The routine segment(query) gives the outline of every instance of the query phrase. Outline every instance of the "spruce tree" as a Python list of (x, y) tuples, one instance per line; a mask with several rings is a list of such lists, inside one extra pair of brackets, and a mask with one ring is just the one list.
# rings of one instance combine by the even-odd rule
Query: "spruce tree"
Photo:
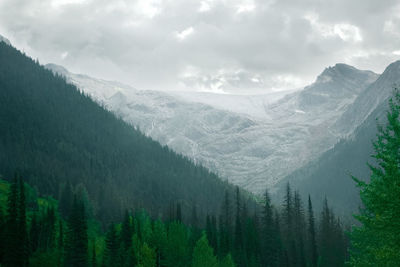
[(236, 266), (232, 258), (231, 254), (228, 254), (220, 261), (219, 266), (220, 267), (234, 267)]
[(105, 241), (106, 245), (103, 258), (103, 266), (107, 267), (110, 266), (114, 266), (118, 264), (119, 262), (119, 257), (118, 259), (119, 253), (119, 242), (117, 232), (114, 224), (111, 224), (107, 233)]
[(400, 115), (400, 93), (398, 88), (396, 88), (392, 97), (389, 101), (389, 110), (387, 113), (387, 122), (385, 126), (378, 126), (378, 131), (377, 140), (373, 143), (375, 152), (374, 157), (377, 163), (376, 165), (369, 165), (371, 172), (370, 182), (367, 183), (353, 177), (360, 189), (360, 195), (363, 205), (363, 207), (355, 217), (361, 224), (361, 226), (354, 226), (351, 235), (351, 240), (352, 246), (350, 264), (353, 266), (398, 266), (400, 259), (400, 192)]
[(156, 254), (153, 249), (148, 246), (147, 243), (143, 243), (140, 248), (139, 255), (139, 262), (138, 267), (152, 267), (156, 266)]
[(201, 238), (197, 241), (193, 251), (192, 263), (192, 267), (218, 267), (218, 265), (217, 258), (214, 256), (213, 249), (209, 246), (206, 234), (203, 231)]
[(220, 251), (221, 257), (223, 257), (229, 253), (230, 251), (231, 253), (232, 245), (232, 210), (230, 197), (228, 191), (225, 191), (224, 201), (223, 202), (222, 206), (222, 210), (220, 218), (220, 225), (219, 229), (220, 237)]
[(128, 211), (126, 209), (122, 225), (121, 234), (121, 239), (123, 247), (126, 251), (132, 244), (132, 239), (133, 231), (131, 221), (131, 217)]
[(242, 216), (241, 210), (242, 211), (240, 194), (239, 187), (236, 187), (236, 205), (235, 224), (234, 242), (235, 246), (235, 253), (238, 257), (238, 254), (242, 253), (243, 245), (243, 238), (242, 219), (244, 219), (240, 216)]
[(309, 194), (308, 199), (308, 246), (309, 258), (308, 262), (311, 267), (315, 267), (317, 266), (318, 256), (316, 240), (315, 221), (314, 216), (311, 199)]
[(84, 267), (88, 266), (88, 243), (87, 226), (85, 210), (84, 204), (75, 196), (70, 211), (68, 222), (68, 228), (65, 251), (65, 260), (64, 265), (70, 267)]
[(10, 187), (10, 191), (8, 196), (7, 209), (8, 215), (6, 221), (6, 234), (5, 234), (7, 245), (4, 256), (4, 266), (27, 266), (28, 262), (28, 237), (26, 225), (26, 204), (24, 183), (19, 175), (16, 174)]
[(264, 198), (263, 217), (263, 232), (262, 230), (263, 236), (263, 252), (264, 250), (263, 257), (263, 262), (265, 266), (273, 266), (276, 261), (276, 248), (277, 244), (274, 236), (277, 234), (274, 225), (273, 210), (268, 190), (266, 190), (264, 194)]

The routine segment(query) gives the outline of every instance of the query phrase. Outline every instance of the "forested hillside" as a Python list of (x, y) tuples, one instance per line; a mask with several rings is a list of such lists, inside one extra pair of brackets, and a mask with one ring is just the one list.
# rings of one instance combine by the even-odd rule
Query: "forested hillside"
[[(377, 133), (377, 126), (386, 123), (385, 114), (387, 107), (387, 102), (380, 105), (355, 132), (351, 139), (343, 140), (331, 149), (324, 153), (321, 157), (302, 168), (296, 171), (286, 178), (283, 182), (290, 182), (293, 187), (299, 190), (302, 196), (310, 194), (315, 202), (319, 204), (326, 196), (338, 212), (345, 217), (350, 218), (352, 213), (357, 211), (361, 204), (359, 196), (359, 192), (358, 188), (354, 186), (354, 182), (351, 178), (351, 174), (363, 180), (367, 180), (371, 173), (366, 162), (373, 163), (373, 158), (369, 157), (373, 154), (373, 148), (372, 141), (375, 137)], [(323, 207), (318, 205), (318, 210)]]
[(21, 53), (11, 46), (0, 41), (0, 175), (11, 178), (16, 170), (33, 186), (37, 187), (40, 193), (58, 198), (67, 195), (75, 189), (86, 192), (93, 206), (93, 213), (103, 222), (109, 222), (121, 218), (124, 209), (146, 208), (152, 215), (164, 214), (166, 217), (171, 207), (179, 203), (187, 215), (194, 208), (200, 213), (215, 212), (226, 190), (233, 192), (233, 188), (203, 167), (194, 165), (191, 161), (175, 153), (149, 138), (94, 102), (91, 98), (79, 91), (76, 87), (65, 82), (63, 78), (55, 75), (30, 58)]
[[(40, 197), (35, 189), (24, 183), (23, 178), (17, 174), (10, 184), (0, 179), (0, 265), (8, 267), (27, 266), (59, 266), (84, 267), (88, 266), (189, 267), (236, 267), (279, 266), (343, 266), (347, 255), (348, 241), (343, 232), (343, 226), (325, 202), (323, 212), (316, 219), (310, 199), (306, 213), (302, 201), (297, 192), (292, 192), (288, 185), (282, 208), (273, 207), (266, 192), (262, 213), (250, 213), (238, 188), (234, 196), (225, 193), (223, 202), (218, 205), (221, 209), (219, 213), (200, 217), (188, 224), (182, 223), (182, 212), (179, 204), (173, 217), (167, 220), (153, 219), (143, 210), (133, 212), (125, 211), (123, 219), (109, 224), (106, 232), (102, 231), (100, 224), (90, 212), (91, 208), (90, 203), (83, 192), (74, 192), (66, 213), (61, 212), (61, 203), (50, 197)], [(199, 226), (200, 222), (206, 222), (205, 226)]]

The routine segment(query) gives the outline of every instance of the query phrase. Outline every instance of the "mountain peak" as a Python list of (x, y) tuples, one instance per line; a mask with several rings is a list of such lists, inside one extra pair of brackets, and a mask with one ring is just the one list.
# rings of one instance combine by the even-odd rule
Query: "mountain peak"
[(0, 36), (0, 42), (3, 42), (7, 44), (7, 45), (11, 45), (11, 43), (8, 39), (1, 35)]
[(388, 73), (388, 72), (391, 73), (395, 72), (396, 73), (400, 73), (400, 60), (398, 60), (392, 63), (388, 66), (386, 68), (383, 74)]
[(352, 66), (342, 63), (338, 63), (333, 66), (327, 67), (317, 78), (316, 83), (325, 83), (333, 81), (342, 80), (361, 80), (359, 81), (368, 80), (375, 80), (378, 76), (377, 74), (371, 71), (367, 70), (360, 70)]

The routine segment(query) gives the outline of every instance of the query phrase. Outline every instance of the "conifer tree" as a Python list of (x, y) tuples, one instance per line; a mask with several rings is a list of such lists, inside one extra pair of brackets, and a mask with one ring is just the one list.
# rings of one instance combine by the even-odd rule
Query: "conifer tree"
[(133, 231), (131, 221), (131, 216), (130, 216), (128, 211), (126, 209), (122, 225), (121, 234), (121, 239), (123, 247), (126, 251), (132, 244), (132, 239)]
[(308, 199), (308, 242), (309, 258), (308, 262), (311, 267), (315, 267), (317, 266), (318, 256), (316, 240), (315, 221), (314, 216), (311, 199), (309, 194)]
[(228, 254), (231, 250), (232, 246), (232, 210), (230, 197), (228, 191), (225, 191), (224, 201), (223, 202), (222, 206), (222, 210), (220, 218), (220, 225), (219, 229), (220, 237), (220, 249), (221, 257), (223, 257)]
[(69, 211), (72, 206), (73, 202), (74, 194), (73, 195), (72, 187), (69, 181), (69, 179), (66, 184), (63, 186), (59, 200), (59, 208), (63, 218), (67, 218), (69, 215)]
[(274, 226), (273, 211), (269, 194), (267, 189), (264, 194), (264, 198), (263, 217), (263, 232), (262, 230), (263, 236), (263, 252), (264, 250), (263, 257), (263, 262), (265, 266), (273, 266), (276, 261), (276, 248), (277, 244), (274, 236), (277, 234)]
[(231, 254), (228, 254), (220, 261), (219, 266), (220, 267), (234, 267), (236, 266), (232, 258)]
[(360, 189), (360, 196), (364, 206), (355, 217), (361, 224), (361, 226), (353, 227), (351, 238), (352, 247), (350, 264), (353, 266), (397, 266), (400, 261), (400, 197), (400, 152), (400, 93), (398, 88), (394, 88), (393, 96), (389, 101), (389, 110), (387, 113), (387, 122), (385, 126), (379, 126), (378, 131), (377, 140), (373, 143), (375, 152), (374, 158), (376, 159), (377, 165), (369, 165), (371, 172), (370, 182), (367, 183), (353, 177)]
[(190, 262), (190, 255), (189, 236), (189, 232), (187, 228), (182, 224), (178, 222), (173, 222), (168, 225), (167, 243), (165, 259), (165, 265), (169, 267), (186, 267)]
[(6, 222), (6, 233), (7, 249), (5, 250), (4, 261), (4, 266), (27, 266), (28, 262), (28, 241), (26, 225), (26, 204), (24, 183), (19, 175), (16, 174), (10, 187), (10, 191), (8, 196), (7, 211), (8, 214)]
[(66, 244), (65, 253), (65, 266), (72, 267), (84, 267), (88, 266), (88, 244), (87, 225), (84, 205), (75, 195), (74, 198), (68, 221), (68, 228)]
[(239, 187), (236, 187), (236, 204), (235, 223), (235, 234), (234, 239), (235, 249), (236, 253), (240, 253), (243, 248), (243, 238), (242, 219), (242, 215), (241, 211), (242, 211), (241, 203), (241, 199), (239, 189)]
[(217, 267), (218, 263), (216, 257), (214, 256), (213, 249), (209, 246), (206, 234), (203, 231), (201, 238), (197, 241), (193, 251), (192, 264), (193, 267)]
[(39, 224), (36, 213), (35, 212), (32, 216), (30, 230), (29, 238), (30, 242), (30, 253), (35, 253), (39, 246), (39, 237), (40, 231)]
[(304, 213), (302, 203), (299, 192), (295, 190), (294, 197), (293, 208), (294, 234), (296, 250), (297, 253), (298, 254), (294, 255), (296, 264), (294, 265), (299, 266), (301, 266), (305, 267), (306, 265), (305, 253), (304, 248), (304, 242), (305, 238), (304, 236), (305, 222)]
[(147, 243), (143, 243), (140, 249), (139, 254), (139, 262), (138, 267), (152, 267), (156, 266), (156, 255), (153, 249), (148, 246)]
[(106, 247), (104, 253), (103, 262), (103, 266), (107, 267), (110, 266), (114, 266), (118, 264), (119, 262), (118, 254), (119, 252), (119, 245), (117, 232), (114, 224), (111, 224), (107, 233), (105, 243), (106, 243)]

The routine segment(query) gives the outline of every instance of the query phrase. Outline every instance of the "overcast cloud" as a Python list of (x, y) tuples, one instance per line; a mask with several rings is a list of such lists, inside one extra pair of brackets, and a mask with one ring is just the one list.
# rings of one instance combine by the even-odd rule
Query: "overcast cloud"
[(8, 38), (15, 46), (44, 63), (51, 62), (65, 66), (72, 72), (89, 74), (96, 77), (121, 81), (141, 89), (210, 91), (219, 92), (255, 92), (298, 88), (312, 82), (325, 67), (341, 62), (349, 64), (359, 68), (382, 72), (388, 64), (400, 58), (400, 1), (394, 0), (270, 0), (166, 0), (0, 0), (0, 34)]

